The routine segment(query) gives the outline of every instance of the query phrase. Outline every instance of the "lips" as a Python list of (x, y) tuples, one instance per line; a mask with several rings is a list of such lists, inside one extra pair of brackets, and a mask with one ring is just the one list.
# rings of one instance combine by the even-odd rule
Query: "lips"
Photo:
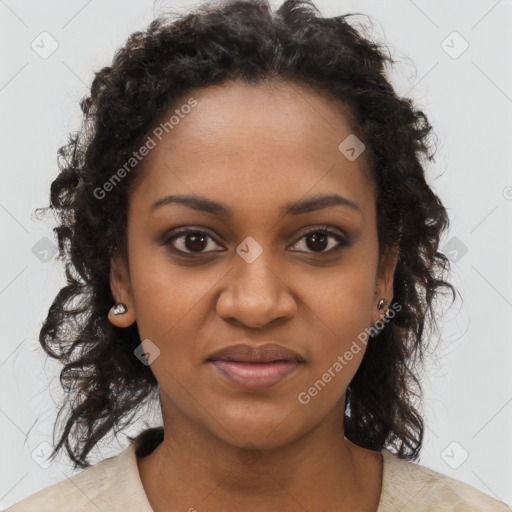
[(291, 361), (302, 362), (302, 358), (295, 352), (280, 345), (270, 343), (259, 346), (251, 346), (247, 344), (242, 344), (234, 345), (221, 349), (210, 356), (208, 360), (247, 362), (256, 362)]
[(227, 379), (236, 386), (243, 389), (256, 391), (266, 389), (276, 385), (297, 370), (304, 360), (299, 354), (280, 345), (271, 343), (259, 346), (252, 346), (245, 344), (235, 345), (221, 349), (210, 356), (207, 361), (214, 366), (221, 376)]

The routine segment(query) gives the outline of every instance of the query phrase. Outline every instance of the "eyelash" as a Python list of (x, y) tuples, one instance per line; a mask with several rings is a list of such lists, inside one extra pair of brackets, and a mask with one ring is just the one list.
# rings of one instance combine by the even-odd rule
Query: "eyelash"
[[(173, 233), (170, 237), (168, 233), (164, 238), (162, 242), (163, 245), (171, 246), (170, 250), (180, 255), (187, 257), (194, 257), (198, 255), (206, 254), (216, 252), (225, 252), (223, 251), (216, 251), (196, 252), (179, 250), (172, 246), (172, 242), (189, 234), (196, 234), (205, 235), (216, 243), (218, 243), (211, 234), (204, 230), (188, 228), (185, 228)], [(295, 245), (303, 239), (313, 234), (321, 233), (333, 238), (340, 244), (336, 247), (324, 252), (306, 251), (297, 251), (300, 252), (304, 252), (308, 254), (314, 254), (323, 255), (332, 254), (342, 249), (351, 245), (349, 239), (327, 228), (315, 228), (303, 234), (293, 245)]]

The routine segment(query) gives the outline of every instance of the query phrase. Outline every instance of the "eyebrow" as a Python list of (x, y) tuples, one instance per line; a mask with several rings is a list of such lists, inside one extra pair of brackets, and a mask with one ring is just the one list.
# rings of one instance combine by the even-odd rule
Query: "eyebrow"
[[(153, 203), (150, 207), (150, 212), (164, 206), (175, 203), (184, 205), (192, 209), (201, 211), (221, 217), (229, 218), (233, 217), (233, 210), (225, 204), (203, 197), (194, 195), (188, 195), (173, 194), (164, 197)], [(281, 207), (280, 212), (283, 215), (300, 215), (314, 211), (336, 206), (345, 206), (362, 214), (360, 207), (353, 201), (337, 194), (329, 194), (316, 196), (297, 202), (287, 203)]]

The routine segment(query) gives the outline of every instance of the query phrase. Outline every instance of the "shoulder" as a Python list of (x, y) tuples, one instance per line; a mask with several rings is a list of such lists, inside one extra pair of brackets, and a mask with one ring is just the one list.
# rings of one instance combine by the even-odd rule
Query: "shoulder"
[(403, 512), (446, 512), (450, 511), (495, 512), (512, 512), (512, 508), (501, 501), (493, 498), (471, 486), (416, 463), (402, 459), (386, 449), (382, 449), (384, 463), (382, 491), (378, 512), (391, 512), (399, 509)]
[(85, 512), (100, 510), (106, 512), (114, 510), (129, 510), (146, 511), (145, 495), (136, 471), (136, 462), (134, 446), (130, 445), (116, 456), (105, 459), (87, 468), (33, 494), (23, 500), (8, 508), (5, 512), (36, 512), (57, 511), (62, 512), (79, 510)]
[(7, 509), (8, 512), (28, 512), (34, 510), (63, 510), (72, 506), (79, 510), (85, 511), (103, 509), (108, 510), (109, 488), (112, 478), (112, 473), (117, 461), (116, 456), (102, 461), (62, 480), (31, 495), (20, 502)]

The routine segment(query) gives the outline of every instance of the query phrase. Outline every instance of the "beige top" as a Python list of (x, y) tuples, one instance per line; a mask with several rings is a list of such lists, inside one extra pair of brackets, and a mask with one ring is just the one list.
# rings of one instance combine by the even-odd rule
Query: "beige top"
[[(153, 512), (146, 495), (138, 471), (137, 458), (140, 454), (134, 442), (116, 456), (108, 458), (33, 494), (7, 509), (7, 512), (99, 512)], [(512, 508), (468, 485), (415, 463), (401, 459), (387, 449), (383, 449), (383, 477), (381, 494), (377, 512), (464, 512), (468, 511), (495, 512), (512, 512)]]

